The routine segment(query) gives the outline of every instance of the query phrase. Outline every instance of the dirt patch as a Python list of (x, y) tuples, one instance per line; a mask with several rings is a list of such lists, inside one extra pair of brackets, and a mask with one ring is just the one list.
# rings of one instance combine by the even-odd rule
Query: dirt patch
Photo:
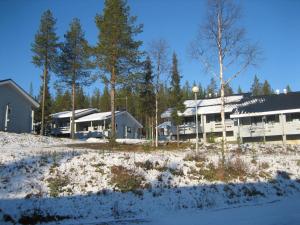
[(164, 143), (160, 143), (157, 149), (156, 147), (149, 144), (125, 144), (117, 143), (112, 146), (110, 143), (84, 143), (68, 144), (65, 146), (72, 148), (79, 148), (108, 151), (107, 150), (113, 151), (132, 152), (149, 152), (159, 150), (171, 151), (176, 150), (180, 150), (185, 149), (191, 147), (191, 144), (187, 142), (183, 142), (179, 144), (179, 147), (177, 147), (177, 143), (175, 142), (168, 142)]

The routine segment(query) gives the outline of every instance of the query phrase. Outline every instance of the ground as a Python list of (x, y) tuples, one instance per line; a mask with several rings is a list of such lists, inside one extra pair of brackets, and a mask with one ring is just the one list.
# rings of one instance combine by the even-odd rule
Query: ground
[(36, 136), (27, 134), (11, 134), (0, 132), (0, 224), (107, 224), (215, 224), (243, 224), (248, 225), (265, 224), (269, 225), (300, 224), (300, 146), (296, 145), (283, 146), (279, 145), (247, 144), (240, 146), (231, 144), (224, 163), (220, 158), (220, 146), (216, 144), (201, 145), (199, 150), (195, 153), (194, 146), (183, 142), (178, 150), (175, 144), (162, 145), (159, 150), (154, 150), (147, 141), (119, 140), (119, 144), (112, 146), (108, 143), (94, 139), (74, 142), (70, 140)]

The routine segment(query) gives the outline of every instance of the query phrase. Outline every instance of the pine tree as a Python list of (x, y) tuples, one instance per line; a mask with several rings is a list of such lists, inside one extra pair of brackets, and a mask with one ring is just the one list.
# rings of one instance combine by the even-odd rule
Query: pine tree
[(62, 46), (61, 50), (62, 52), (59, 58), (59, 65), (57, 69), (58, 73), (58, 77), (61, 82), (65, 83), (68, 87), (72, 89), (72, 109), (71, 132), (71, 138), (74, 139), (75, 137), (74, 131), (75, 125), (74, 118), (75, 120), (75, 107), (76, 89), (81, 86), (90, 84), (91, 80), (91, 76), (88, 46), (88, 44), (84, 37), (84, 33), (82, 30), (79, 19), (75, 18), (71, 23), (69, 29), (65, 35), (65, 41)]
[(154, 77), (152, 69), (152, 64), (151, 60), (149, 56), (147, 56), (144, 65), (143, 79), (142, 79), (139, 90), (139, 106), (142, 122), (142, 123), (146, 125), (146, 135), (149, 139), (151, 133), (152, 133), (150, 129), (152, 127), (151, 122), (151, 121), (154, 116), (155, 110), (155, 95), (154, 86), (153, 81), (154, 83)]
[(237, 92), (238, 94), (242, 94), (243, 92), (240, 85), (239, 84)]
[(91, 107), (94, 108), (99, 109), (101, 110), (100, 106), (100, 102), (101, 96), (99, 88), (95, 88), (91, 98)]
[(233, 93), (234, 93), (232, 88), (229, 83), (228, 84), (224, 86), (224, 95), (227, 96), (233, 95)]
[(286, 88), (287, 93), (292, 92), (292, 90), (290, 86), (291, 85), (287, 85)]
[(170, 99), (170, 103), (172, 106), (172, 115), (171, 113), (172, 120), (175, 125), (177, 129), (177, 145), (179, 148), (179, 125), (182, 123), (183, 117), (178, 115), (178, 113), (184, 112), (183, 111), (185, 107), (183, 103), (183, 96), (181, 91), (180, 84), (181, 77), (178, 70), (178, 62), (177, 57), (175, 53), (173, 53), (172, 61), (171, 78), (171, 84)]
[(32, 82), (30, 82), (29, 93), (31, 97), (34, 97), (34, 92), (33, 94), (34, 90), (33, 92), (33, 86)]
[(132, 38), (143, 30), (141, 25), (135, 26), (136, 17), (129, 16), (130, 7), (126, 5), (126, 0), (105, 0), (105, 7), (102, 15), (96, 15), (96, 24), (99, 30), (98, 43), (95, 50), (98, 65), (100, 70), (104, 71), (105, 74), (109, 74), (110, 78), (104, 77), (105, 80), (109, 81), (111, 88), (111, 110), (112, 116), (111, 123), (112, 127), (111, 132), (113, 142), (115, 137), (115, 93), (116, 85), (125, 80), (131, 70), (136, 68), (139, 63), (140, 52), (139, 48), (142, 43), (141, 41), (136, 41)]
[(186, 81), (182, 89), (183, 95), (184, 100), (188, 100), (192, 98), (192, 91), (191, 91), (192, 89), (188, 81)]
[(265, 95), (271, 95), (273, 92), (271, 87), (268, 81), (266, 80), (265, 80), (263, 85), (262, 88), (262, 94)]
[(55, 98), (52, 105), (53, 111), (54, 112), (70, 111), (72, 107), (72, 103), (71, 96), (70, 92), (67, 89), (64, 93), (62, 89), (62, 88), (56, 86), (55, 89), (56, 89), (56, 93)]
[(85, 93), (82, 87), (78, 87), (76, 90), (75, 103), (76, 108), (81, 109), (89, 108), (90, 107), (90, 103), (89, 96), (85, 94)]
[(250, 90), (253, 96), (255, 96), (262, 95), (263, 93), (262, 89), (262, 85), (259, 80), (256, 74), (255, 76)]
[(110, 96), (109, 91), (107, 85), (105, 85), (102, 96), (101, 95), (100, 102), (100, 109), (102, 112), (106, 112), (111, 110), (110, 100)]
[(208, 95), (208, 97), (216, 97), (216, 93), (218, 93), (218, 90), (216, 80), (213, 78), (212, 77), (206, 91)]
[(32, 46), (31, 50), (33, 53), (32, 61), (34, 65), (40, 68), (43, 68), (43, 73), (42, 77), (43, 82), (42, 89), (40, 93), (40, 100), (41, 110), (39, 110), (41, 114), (39, 117), (41, 121), (41, 130), (40, 134), (44, 134), (45, 129), (44, 123), (45, 117), (49, 117), (49, 111), (45, 111), (46, 105), (51, 101), (50, 95), (46, 94), (50, 92), (47, 89), (47, 83), (49, 83), (49, 71), (53, 71), (55, 64), (57, 56), (58, 38), (55, 32), (55, 28), (56, 20), (54, 19), (50, 10), (46, 10), (42, 15), (39, 29), (35, 36), (35, 40)]

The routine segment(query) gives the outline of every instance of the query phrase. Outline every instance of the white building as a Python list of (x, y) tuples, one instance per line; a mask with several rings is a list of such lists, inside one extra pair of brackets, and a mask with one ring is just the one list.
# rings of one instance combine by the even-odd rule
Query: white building
[[(96, 109), (82, 109), (78, 110), (75, 110), (75, 134), (77, 138), (100, 137), (110, 137), (111, 133), (111, 112), (100, 112)], [(143, 127), (131, 114), (126, 111), (115, 111), (116, 125), (116, 138), (140, 138), (141, 130)], [(67, 111), (56, 113), (51, 115), (52, 119), (52, 129), (51, 131), (52, 135), (61, 136), (69, 136), (71, 131), (70, 127), (72, 114), (72, 111)]]
[[(275, 94), (267, 96), (251, 96), (250, 94), (234, 95), (225, 97), (225, 117), (227, 141), (240, 141), (244, 142), (259, 141), (291, 141), (300, 140), (300, 92), (291, 92), (283, 94)], [(181, 139), (194, 139), (196, 135), (195, 117), (196, 105), (197, 105), (199, 128), (199, 136), (204, 142), (209, 141), (216, 141), (221, 140), (222, 133), (221, 114), (221, 103), (220, 98), (214, 98), (210, 99), (201, 99), (196, 102), (193, 100), (188, 100), (184, 102), (186, 108), (184, 112), (178, 115), (184, 116), (184, 120), (183, 124), (179, 126), (180, 136)], [(172, 109), (167, 109), (161, 116), (163, 123), (159, 125), (160, 133), (162, 139), (170, 139), (176, 135), (176, 129), (171, 120), (171, 115)]]

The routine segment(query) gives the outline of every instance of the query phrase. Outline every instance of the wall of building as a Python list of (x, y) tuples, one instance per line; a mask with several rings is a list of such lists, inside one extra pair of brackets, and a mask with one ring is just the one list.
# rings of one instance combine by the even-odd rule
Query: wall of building
[(4, 132), (5, 126), (6, 105), (9, 104), (11, 109), (10, 117), (10, 121), (8, 123), (8, 127), (7, 131), (10, 132), (22, 133), (25, 132), (31, 132), (32, 126), (32, 108), (30, 103), (17, 91), (9, 85), (1, 85), (0, 88), (0, 130)]
[[(116, 117), (117, 131), (117, 138), (130, 138), (128, 139), (135, 138), (139, 138), (139, 131), (138, 129), (139, 127), (135, 120), (131, 117), (126, 112), (121, 114)], [(126, 133), (125, 129), (127, 129), (127, 133)]]

